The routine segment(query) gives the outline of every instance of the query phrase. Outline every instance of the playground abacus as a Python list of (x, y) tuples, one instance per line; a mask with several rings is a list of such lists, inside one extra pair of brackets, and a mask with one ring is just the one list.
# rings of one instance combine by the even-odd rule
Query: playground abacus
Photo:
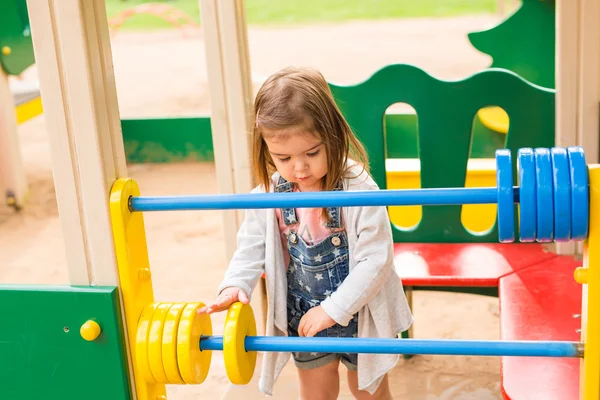
[[(516, 241), (515, 230), (518, 226), (518, 240), (522, 242), (538, 242), (582, 240), (587, 238), (589, 222), (589, 182), (584, 152), (581, 147), (556, 148), (519, 148), (516, 164), (518, 182), (514, 182), (511, 152), (505, 148), (496, 151), (497, 186), (492, 188), (452, 188), (276, 194), (272, 193), (217, 195), (140, 196), (133, 180), (118, 180), (110, 197), (117, 249), (146, 247), (133, 242), (143, 237), (126, 234), (140, 228), (127, 224), (144, 212), (187, 210), (250, 209), (289, 207), (429, 205), (497, 203), (498, 207), (498, 222), (500, 241), (506, 243)], [(229, 380), (236, 384), (248, 384), (253, 377), (258, 352), (324, 351), (329, 352), (537, 357), (584, 357), (586, 345), (583, 341), (558, 341), (460, 340), (437, 339), (281, 337), (258, 336), (253, 312), (250, 306), (237, 302), (228, 309), (223, 336), (213, 336), (210, 315), (195, 313), (204, 303), (143, 302), (124, 296), (125, 309), (132, 311), (126, 315), (132, 322), (129, 335), (132, 346), (135, 370), (147, 390), (155, 390), (165, 384), (201, 384), (208, 375), (213, 351), (222, 351)], [(134, 262), (129, 258), (125, 263), (119, 263), (121, 276), (134, 274), (137, 269), (129, 270)], [(587, 269), (579, 268), (573, 272), (578, 283), (587, 283)], [(520, 207), (515, 214), (516, 203)], [(130, 291), (124, 286), (124, 294)]]
[[(30, 31), (24, 0), (5, 3), (0, 62), (6, 73), (16, 75), (36, 61), (52, 150), (57, 197), (67, 246), (70, 285), (0, 285), (0, 302), (4, 303), (0, 345), (0, 372), (6, 378), (0, 388), (1, 398), (76, 398), (166, 400), (165, 384), (200, 384), (208, 377), (213, 351), (222, 351), (229, 380), (247, 383), (254, 370), (258, 351), (322, 350), (410, 354), (489, 355), (502, 357), (501, 391), (506, 399), (530, 398), (534, 393), (546, 399), (599, 399), (600, 384), (600, 271), (597, 266), (600, 248), (600, 164), (586, 165), (582, 148), (548, 148), (556, 143), (586, 143), (589, 159), (596, 159), (597, 116), (587, 113), (598, 101), (584, 96), (574, 109), (553, 89), (555, 81), (566, 87), (572, 76), (588, 76), (579, 69), (555, 75), (554, 61), (573, 63), (569, 48), (580, 48), (578, 63), (595, 72), (591, 48), (580, 44), (591, 19), (563, 26), (558, 37), (578, 37), (579, 46), (554, 46), (554, 19), (575, 4), (555, 15), (553, 2), (525, 1), (516, 13), (495, 28), (468, 36), (475, 48), (492, 57), (492, 67), (460, 81), (442, 81), (412, 65), (388, 65), (358, 84), (347, 86), (330, 85), (335, 98), (371, 156), (372, 177), (383, 188), (428, 188), (299, 196), (292, 194), (141, 197), (136, 181), (129, 178), (125, 163), (187, 159), (216, 161), (217, 169), (237, 173), (231, 192), (247, 192), (251, 183), (243, 175), (248, 153), (245, 144), (251, 95), (240, 91), (239, 81), (250, 77), (243, 10), (232, 2), (201, 0), (202, 27), (206, 35), (206, 55), (213, 108), (227, 111), (194, 118), (174, 119), (120, 119), (106, 16), (98, 12), (104, 2), (78, 0), (40, 3), (28, 9), (33, 24)], [(210, 317), (195, 312), (203, 303), (155, 301), (143, 217), (144, 211), (207, 210), (279, 207), (317, 207), (325, 204), (390, 206), (395, 255), (416, 254), (427, 270), (420, 276), (402, 275), (405, 290), (461, 289), (468, 293), (504, 291), (499, 298), (503, 341), (384, 339), (361, 338), (341, 341), (317, 338), (258, 337), (252, 309), (237, 303), (228, 310), (223, 336), (213, 336)], [(26, 191), (18, 189), (24, 173), (15, 149), (2, 158), (16, 173), (7, 183), (7, 201), (18, 209)], [(535, 245), (497, 245), (501, 243), (583, 241), (583, 262)], [(473, 249), (483, 248), (504, 266), (491, 265), (476, 254), (466, 262), (461, 256)], [(391, 114), (386, 111), (392, 104), (407, 101), (419, 114)], [(18, 111), (18, 120), (41, 113), (41, 100)], [(513, 37), (507, 31), (529, 38), (512, 51)], [(497, 151), (494, 170), (493, 149), (506, 147), (517, 153), (515, 161), (505, 149)], [(473, 185), (474, 171), (485, 170), (484, 178)], [(555, 126), (557, 113), (564, 122), (565, 112), (572, 123)], [(234, 178), (217, 175), (223, 188)], [(16, 130), (9, 126), (7, 138), (16, 139)], [(431, 259), (420, 248), (443, 256)], [(496, 207), (473, 208), (468, 204), (490, 204)], [(216, 154), (226, 146), (232, 157)], [(157, 136), (165, 148), (155, 152)], [(472, 169), (471, 161), (484, 161)], [(233, 232), (236, 222), (225, 225)]]

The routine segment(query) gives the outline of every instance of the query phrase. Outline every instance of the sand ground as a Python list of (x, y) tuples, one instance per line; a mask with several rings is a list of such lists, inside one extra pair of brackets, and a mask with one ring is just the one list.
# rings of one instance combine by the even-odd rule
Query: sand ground
[[(320, 68), (329, 81), (346, 84), (360, 82), (383, 66), (393, 63), (409, 63), (419, 66), (437, 78), (450, 80), (463, 78), (489, 65), (490, 59), (470, 46), (465, 33), (490, 27), (497, 23), (496, 15), (445, 19), (423, 19), (314, 25), (294, 28), (249, 28), (249, 41), (253, 75), (258, 82), (265, 76), (288, 64), (309, 65)], [(112, 44), (120, 110), (123, 118), (208, 114), (210, 107), (202, 32), (185, 38), (177, 31), (151, 33), (119, 32), (113, 39)], [(20, 143), (31, 191), (29, 203), (18, 215), (8, 209), (0, 209), (0, 252), (3, 256), (3, 266), (0, 270), (0, 283), (68, 284), (64, 242), (56, 204), (52, 174), (52, 161), (43, 115), (19, 127)], [(146, 214), (145, 219), (156, 300), (181, 301), (210, 301), (226, 267), (223, 226), (219, 212), (167, 212)], [(391, 380), (394, 398), (417, 400), (500, 400), (498, 358), (480, 357), (418, 356), (406, 361), (402, 359), (393, 372)], [(422, 338), (498, 339), (499, 334), (497, 299), (460, 294), (420, 292), (415, 294), (415, 335)], [(184, 163), (163, 165), (129, 165), (129, 175), (138, 181), (143, 195), (214, 193), (218, 191), (214, 165), (210, 163)], [(221, 398), (250, 400), (263, 397), (257, 391), (255, 382), (243, 387), (228, 387), (221, 352), (213, 354), (213, 361), (207, 381), (199, 386), (168, 386), (169, 399)], [(275, 387), (277, 399), (297, 398), (294, 367), (290, 363)], [(223, 314), (213, 317), (214, 334), (222, 333)], [(352, 399), (343, 376), (340, 399)], [(24, 75), (24, 79), (37, 79), (34, 66)]]

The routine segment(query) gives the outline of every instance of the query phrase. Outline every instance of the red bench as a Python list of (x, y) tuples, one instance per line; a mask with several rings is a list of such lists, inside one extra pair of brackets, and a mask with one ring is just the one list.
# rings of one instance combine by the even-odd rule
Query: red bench
[(435, 286), (444, 287), (498, 287), (499, 278), (528, 267), (541, 261), (555, 257), (557, 255), (545, 250), (541, 244), (464, 243), (456, 244), (408, 243), (397, 243), (394, 248), (396, 269), (405, 287)]
[[(546, 250), (539, 244), (456, 244), (400, 243), (395, 245), (395, 260), (397, 271), (407, 289), (478, 288), (498, 288), (500, 308), (501, 340), (560, 340), (579, 341), (581, 320), (578, 316), (581, 312), (581, 287), (573, 278), (574, 270), (582, 263), (573, 257), (561, 256)], [(514, 400), (569, 400), (578, 398), (579, 384), (579, 360), (571, 358), (521, 357), (501, 357), (502, 376), (501, 385), (504, 398)]]
[[(582, 286), (574, 281), (573, 272), (582, 262), (566, 256), (557, 256), (530, 267), (501, 278), (499, 286), (501, 340), (556, 340), (579, 341), (581, 321), (577, 316), (581, 313)], [(502, 377), (502, 391), (505, 399), (520, 400), (568, 400), (578, 399), (580, 360), (571, 358), (521, 357), (501, 357)]]

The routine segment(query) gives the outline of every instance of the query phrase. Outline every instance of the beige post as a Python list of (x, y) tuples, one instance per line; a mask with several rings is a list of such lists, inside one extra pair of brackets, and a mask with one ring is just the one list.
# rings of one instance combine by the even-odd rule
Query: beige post
[[(577, 145), (578, 84), (578, 34), (579, 12), (579, 0), (557, 0), (556, 5), (556, 27), (555, 84), (556, 90), (555, 113), (555, 145), (561, 147)], [(573, 242), (555, 243), (555, 249), (558, 254), (573, 254), (577, 252), (577, 245)]]
[(578, 104), (577, 143), (585, 148), (586, 161), (590, 164), (599, 162), (599, 132), (600, 82), (600, 3), (596, 0), (580, 0), (579, 38), (578, 79)]
[(49, 134), (57, 199), (67, 250), (67, 261), (71, 284), (114, 285), (118, 282), (108, 206), (109, 191), (116, 178), (127, 176), (121, 129), (104, 0), (27, 0), (46, 125)]
[[(217, 175), (220, 193), (248, 193), (254, 186), (251, 168), (251, 134), (254, 121), (251, 77), (244, 4), (243, 0), (200, 0), (201, 14), (205, 40), (206, 57), (211, 103), (211, 122)], [(236, 235), (244, 217), (244, 210), (223, 212), (226, 250), (226, 260), (230, 259), (236, 249), (237, 240)], [(252, 304), (258, 319), (264, 326), (266, 301), (264, 281), (262, 281), (253, 295)], [(264, 328), (259, 324), (258, 328), (260, 332)]]
[(21, 155), (21, 151), (19, 145), (17, 122), (13, 97), (9, 86), (8, 77), (4, 70), (0, 67), (0, 201), (16, 208), (21, 208), (25, 203), (28, 192), (28, 185)]
[[(599, 161), (599, 131), (600, 75), (600, 29), (597, 22), (600, 18), (600, 6), (596, 0), (557, 0), (556, 6), (556, 146), (563, 147), (578, 145), (584, 146), (587, 163), (595, 163)], [(582, 254), (582, 246), (573, 242), (555, 244), (558, 254)]]

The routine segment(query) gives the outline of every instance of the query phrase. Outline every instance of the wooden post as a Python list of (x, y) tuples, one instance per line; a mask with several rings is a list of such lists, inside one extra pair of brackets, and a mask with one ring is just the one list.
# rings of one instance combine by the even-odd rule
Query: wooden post
[(0, 65), (0, 199), (9, 205), (18, 209), (24, 205), (28, 192), (28, 185), (21, 155), (19, 144), (15, 106), (12, 94), (9, 87), (8, 76)]
[(586, 161), (590, 164), (599, 162), (599, 134), (600, 78), (600, 3), (596, 0), (580, 0), (579, 36), (578, 83), (579, 88), (578, 95), (578, 104), (577, 143), (585, 149)]
[[(556, 49), (555, 60), (556, 70), (555, 74), (556, 100), (555, 145), (561, 147), (577, 145), (578, 83), (578, 58), (579, 50), (578, 46), (579, 36), (578, 26), (579, 22), (579, 0), (557, 0), (556, 5)], [(554, 243), (555, 251), (559, 254), (574, 254), (578, 251), (574, 242)]]
[(116, 179), (127, 175), (120, 121), (104, 0), (28, 0), (28, 7), (46, 125), (50, 139), (56, 193), (66, 246), (67, 261), (71, 283), (78, 285), (116, 285), (118, 281), (108, 205), (109, 190)]
[[(200, 0), (201, 15), (205, 38), (206, 59), (211, 100), (211, 121), (216, 167), (220, 193), (247, 193), (255, 186), (251, 168), (251, 134), (254, 121), (251, 75), (248, 48), (244, 0)], [(227, 261), (231, 258), (236, 249), (237, 239), (237, 232), (244, 218), (244, 210), (223, 212)], [(258, 319), (263, 321), (264, 327), (266, 301), (264, 280), (260, 280), (259, 289), (254, 292), (252, 302)]]
[[(599, 162), (599, 143), (600, 65), (600, 29), (597, 24), (600, 19), (600, 6), (596, 0), (559, 0), (556, 4), (556, 145), (562, 147), (577, 145), (583, 146), (588, 164)], [(556, 244), (557, 254), (582, 254), (582, 245), (571, 242)]]

